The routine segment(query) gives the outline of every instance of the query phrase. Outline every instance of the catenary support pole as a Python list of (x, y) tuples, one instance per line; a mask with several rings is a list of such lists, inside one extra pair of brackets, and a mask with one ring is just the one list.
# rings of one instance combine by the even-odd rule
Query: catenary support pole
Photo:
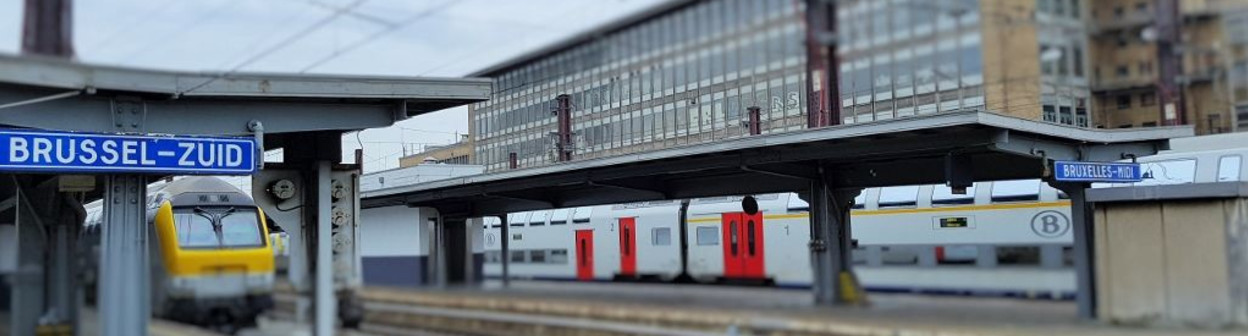
[(510, 253), (509, 244), (510, 238), (508, 216), (505, 214), (499, 215), (501, 224), (500, 231), (500, 245), (501, 243), (500, 259), (502, 267), (502, 281), (503, 287), (509, 287), (510, 283), (510, 274), (509, 270), (510, 258)]
[(865, 302), (865, 298), (852, 269), (852, 253), (853, 249), (850, 228), (850, 219), (851, 201), (862, 189), (833, 189), (824, 167), (819, 168), (819, 177), (812, 181), (810, 196), (810, 210), (812, 221), (810, 248), (812, 255), (811, 259), (814, 267), (814, 291), (816, 305), (859, 304)]
[(148, 237), (144, 205), (146, 186), (144, 179), (137, 175), (110, 175), (105, 177), (104, 210), (105, 218), (101, 232), (101, 243), (100, 278), (98, 291), (100, 298), (98, 307), (101, 330), (103, 336), (146, 336), (150, 313)]
[(317, 161), (316, 166), (316, 173), (317, 191), (315, 203), (317, 207), (316, 230), (315, 289), (314, 303), (315, 311), (315, 336), (326, 336), (333, 335), (336, 318), (336, 310), (337, 306), (334, 294), (334, 290), (332, 266), (332, 244), (331, 209), (332, 203), (330, 191), (331, 185), (331, 161)]

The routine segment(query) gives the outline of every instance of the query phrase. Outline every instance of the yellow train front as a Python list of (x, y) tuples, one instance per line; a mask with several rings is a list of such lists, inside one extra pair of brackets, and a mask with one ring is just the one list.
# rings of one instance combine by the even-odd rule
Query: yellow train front
[[(266, 217), (249, 196), (225, 181), (211, 177), (187, 177), (170, 182), (150, 185), (147, 201), (152, 270), (151, 287), (152, 312), (155, 317), (204, 326), (228, 333), (255, 324), (257, 316), (273, 306), (274, 258)], [(98, 233), (99, 216), (90, 216), (87, 233)]]
[(152, 284), (153, 310), (159, 317), (221, 328), (253, 325), (257, 315), (273, 306), (274, 259), (264, 215), (249, 196), (222, 180), (210, 177), (189, 177), (171, 182), (159, 192), (153, 194), (154, 213), (149, 215), (156, 244), (151, 245), (160, 253), (152, 253), (154, 266)]

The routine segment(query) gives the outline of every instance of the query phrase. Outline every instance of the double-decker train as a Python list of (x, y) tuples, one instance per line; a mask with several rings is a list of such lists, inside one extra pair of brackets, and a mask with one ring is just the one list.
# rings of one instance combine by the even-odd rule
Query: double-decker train
[[(658, 201), (513, 213), (508, 215), (509, 236), (501, 237), (501, 219), (483, 218), (485, 274), (489, 278), (502, 276), (501, 260), (508, 258), (511, 277), (544, 280), (605, 281), (623, 279), (692, 279), (699, 282), (750, 281), (797, 287), (809, 286), (812, 278), (808, 246), (810, 227), (807, 203), (792, 193), (756, 195), (760, 211), (752, 216), (741, 211), (740, 196)], [(853, 256), (857, 275), (867, 290), (1073, 298), (1075, 287), (1071, 246), (1070, 202), (1063, 193), (1038, 180), (979, 182), (961, 195), (942, 185), (901, 186), (866, 189), (856, 197), (851, 221), (853, 238), (857, 243)], [(1243, 135), (1175, 139), (1170, 151), (1139, 159), (1146, 178), (1140, 185), (1244, 180), (1248, 174), (1241, 160), (1248, 151), (1242, 144)], [(502, 239), (510, 239), (508, 256), (500, 253)]]
[[(273, 306), (274, 252), (270, 244), (266, 217), (249, 196), (229, 183), (214, 177), (194, 176), (149, 185), (146, 203), (151, 267), (150, 294), (152, 313), (156, 317), (210, 327), (221, 331), (232, 332), (255, 323), (258, 315)], [(100, 233), (103, 217), (101, 201), (86, 205), (87, 215), (82, 240), (86, 245), (88, 301), (94, 301), (97, 285)]]

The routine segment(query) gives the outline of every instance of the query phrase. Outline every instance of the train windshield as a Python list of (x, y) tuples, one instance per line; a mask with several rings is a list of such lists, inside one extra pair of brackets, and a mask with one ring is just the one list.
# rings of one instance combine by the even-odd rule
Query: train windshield
[(221, 248), (244, 247), (258, 247), (264, 245), (263, 234), (260, 227), (258, 213), (253, 209), (232, 207), (226, 208), (197, 208), (180, 208), (174, 209), (174, 227), (179, 245), (184, 248)]

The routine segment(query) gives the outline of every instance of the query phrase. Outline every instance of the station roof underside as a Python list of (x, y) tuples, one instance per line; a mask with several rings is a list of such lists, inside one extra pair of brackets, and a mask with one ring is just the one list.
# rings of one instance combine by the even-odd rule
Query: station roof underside
[(837, 188), (861, 188), (882, 186), (945, 183), (947, 157), (968, 158), (973, 178), (978, 181), (1036, 178), (1046, 176), (1047, 160), (1111, 161), (1153, 154), (1167, 147), (1169, 138), (1190, 136), (1194, 133), (1190, 127), (1100, 130), (1076, 128), (976, 111), (966, 111), (754, 136), (624, 155), (477, 175), (372, 191), (362, 194), (364, 208), (398, 205), (435, 207), (446, 217), (472, 217), (540, 209), (655, 200), (779, 192), (807, 192), (821, 167), (830, 184)]
[[(397, 121), (421, 114), (490, 99), (491, 80), (475, 78), (436, 78), (213, 72), (178, 72), (83, 64), (61, 59), (36, 56), (0, 55), (0, 125), (51, 130), (105, 132), (127, 132), (202, 135), (248, 135), (247, 120), (258, 120), (264, 123), (266, 134), (318, 131), (346, 131), (390, 125)], [(136, 130), (128, 130), (111, 113), (120, 102), (133, 102), (142, 107), (141, 125)]]

